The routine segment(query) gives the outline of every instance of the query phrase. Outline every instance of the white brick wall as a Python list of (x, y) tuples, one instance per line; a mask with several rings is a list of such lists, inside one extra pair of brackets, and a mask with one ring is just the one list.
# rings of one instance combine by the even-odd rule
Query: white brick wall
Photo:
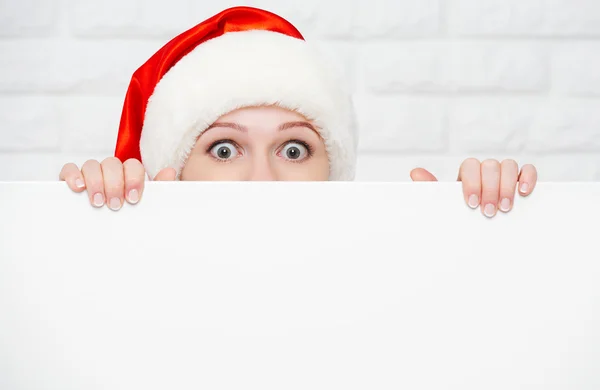
[(429, 168), (443, 180), (455, 180), (458, 166), (464, 158), (512, 158), (537, 165), (542, 181), (600, 181), (600, 0), (303, 0), (209, 1), (185, 0), (0, 0), (0, 180), (55, 180), (62, 164), (71, 160), (80, 164), (88, 158), (104, 158), (113, 152), (124, 94), (132, 72), (171, 37), (231, 5), (253, 5), (271, 10), (294, 22), (308, 39), (326, 48), (340, 63), (355, 94), (361, 128), (358, 180), (409, 180), (408, 172), (417, 165)]

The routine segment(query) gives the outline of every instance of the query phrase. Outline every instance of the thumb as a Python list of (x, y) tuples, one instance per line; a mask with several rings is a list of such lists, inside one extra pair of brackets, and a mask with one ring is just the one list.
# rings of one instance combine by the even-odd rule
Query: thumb
[(413, 181), (420, 182), (426, 182), (437, 181), (436, 177), (428, 171), (422, 168), (416, 168), (411, 171), (410, 176)]
[(154, 181), (175, 181), (176, 177), (176, 170), (173, 168), (166, 168), (164, 169), (163, 169), (158, 173), (154, 179)]

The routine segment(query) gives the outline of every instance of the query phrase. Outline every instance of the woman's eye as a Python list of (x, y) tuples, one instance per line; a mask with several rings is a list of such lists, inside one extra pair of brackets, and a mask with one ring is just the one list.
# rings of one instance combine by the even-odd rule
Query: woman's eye
[(296, 142), (291, 142), (286, 144), (282, 150), (281, 153), (284, 158), (291, 160), (301, 160), (305, 158), (308, 153), (306, 146)]
[(230, 143), (222, 142), (224, 143), (219, 143), (214, 146), (211, 150), (211, 154), (216, 158), (220, 160), (227, 160), (237, 156), (238, 152), (236, 147)]

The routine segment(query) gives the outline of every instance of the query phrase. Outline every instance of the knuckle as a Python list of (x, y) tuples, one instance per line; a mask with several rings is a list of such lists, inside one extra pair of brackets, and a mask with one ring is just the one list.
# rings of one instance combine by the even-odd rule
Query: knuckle
[(470, 157), (472, 158), (469, 158), (465, 159), (461, 165), (461, 167), (464, 167), (469, 165), (473, 165), (480, 164), (480, 162), (478, 159), (474, 158)]
[(125, 166), (133, 168), (142, 166), (141, 162), (138, 160), (134, 158), (131, 158), (127, 160), (122, 164)]
[(77, 170), (77, 166), (73, 163), (72, 162), (65, 164), (62, 169), (64, 171), (72, 171)]
[(104, 166), (110, 165), (111, 166), (115, 166), (121, 163), (119, 159), (115, 157), (107, 157), (102, 161), (101, 165)]
[(68, 163), (63, 166), (59, 174), (59, 178), (66, 179), (74, 177), (72, 176), (77, 176), (79, 171), (78, 171), (77, 167), (72, 164), (73, 163)]
[(482, 166), (483, 165), (487, 167), (491, 167), (498, 166), (500, 165), (500, 162), (496, 159), (486, 159), (482, 162)]
[(114, 176), (113, 175), (106, 177), (104, 180), (104, 186), (106, 191), (112, 193), (121, 192), (123, 188), (124, 184), (124, 182), (122, 176)]
[(104, 183), (105, 187), (108, 191), (115, 192), (113, 191), (118, 191), (122, 188), (124, 184), (123, 175), (118, 173), (114, 174), (115, 173), (110, 173), (106, 175), (105, 174)]
[(83, 164), (82, 169), (88, 169), (92, 167), (98, 166), (99, 164), (98, 160), (90, 159)]
[(513, 159), (506, 159), (501, 162), (502, 166), (517, 167), (518, 167), (518, 163)]

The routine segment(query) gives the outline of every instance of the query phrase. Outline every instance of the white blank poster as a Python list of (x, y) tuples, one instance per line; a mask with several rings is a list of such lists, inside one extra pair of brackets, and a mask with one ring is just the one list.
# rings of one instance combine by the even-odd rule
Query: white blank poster
[(514, 211), (489, 219), (464, 204), (460, 183), (225, 183), (149, 182), (140, 204), (115, 212), (91, 207), (86, 194), (73, 194), (64, 183), (0, 183), (0, 390), (300, 389), (591, 390), (600, 387), (600, 183), (540, 183), (530, 198), (517, 197)]

